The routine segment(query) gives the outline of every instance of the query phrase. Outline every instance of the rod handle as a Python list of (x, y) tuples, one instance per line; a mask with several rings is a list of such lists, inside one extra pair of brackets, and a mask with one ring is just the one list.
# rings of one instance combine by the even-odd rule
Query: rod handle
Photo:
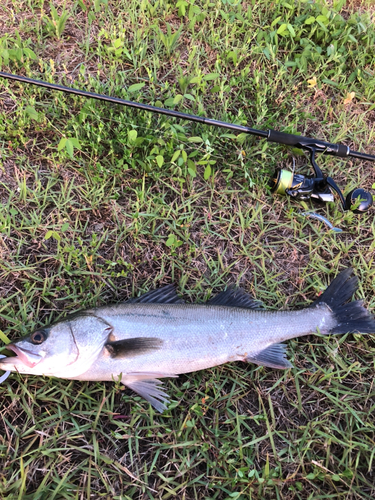
[(334, 144), (325, 142), (318, 139), (310, 138), (277, 131), (270, 129), (268, 133), (267, 141), (274, 142), (294, 147), (301, 147), (299, 148), (310, 147), (308, 148), (314, 147), (318, 151), (323, 152), (334, 155), (340, 157), (345, 157), (349, 156), (351, 152), (349, 148), (345, 145), (341, 144)]

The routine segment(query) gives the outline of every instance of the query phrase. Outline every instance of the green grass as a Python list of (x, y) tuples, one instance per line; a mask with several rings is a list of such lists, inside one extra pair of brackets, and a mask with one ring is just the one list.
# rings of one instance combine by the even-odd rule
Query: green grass
[[(307, 158), (273, 143), (216, 129), (0, 80), (0, 229), (0, 329), (10, 340), (79, 309), (122, 300), (174, 281), (187, 301), (202, 301), (232, 282), (239, 285), (273, 309), (300, 307), (310, 303), (344, 267), (352, 266), (361, 282), (357, 295), (371, 311), (375, 310), (374, 227), (373, 210), (361, 217), (340, 211), (338, 203), (315, 209), (345, 231), (339, 235), (327, 232), (324, 224), (299, 216), (300, 204), (271, 196), (266, 183), (277, 165), (290, 168), (295, 153), (298, 171), (309, 173)], [(289, 356), (295, 367), (286, 373), (237, 362), (165, 382), (172, 404), (163, 415), (156, 414), (143, 399), (110, 383), (84, 383), (13, 374), (0, 388), (0, 497), (4, 499), (238, 499), (370, 499), (375, 496), (374, 345), (371, 336), (347, 335), (340, 337), (311, 337), (289, 341)], [(373, 6), (369, 3), (265, 1), (86, 1), (55, 3), (16, 0), (2, 2), (0, 9), (0, 61), (2, 70), (152, 104), (264, 129), (272, 128), (346, 143), (353, 149), (375, 154), (373, 125), (375, 103)], [(370, 163), (320, 156), (319, 165), (347, 191), (358, 185), (370, 189), (375, 183), (374, 167)], [(344, 102), (353, 91), (353, 101)]]

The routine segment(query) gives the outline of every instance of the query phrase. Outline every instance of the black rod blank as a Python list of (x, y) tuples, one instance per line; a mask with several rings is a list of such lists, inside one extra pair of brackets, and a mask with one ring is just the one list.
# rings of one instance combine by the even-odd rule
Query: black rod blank
[(90, 98), (122, 105), (155, 113), (171, 116), (177, 118), (199, 123), (226, 128), (236, 131), (261, 136), (267, 138), (268, 134), (267, 132), (240, 125), (225, 122), (217, 120), (167, 109), (127, 100), (123, 99), (81, 90), (51, 83), (22, 76), (0, 72), (0, 76), (5, 78), (46, 88)]
[(168, 116), (212, 126), (220, 127), (235, 131), (265, 138), (269, 141), (309, 150), (313, 149), (319, 152), (333, 155), (341, 157), (346, 157), (350, 156), (364, 160), (368, 160), (375, 161), (375, 156), (364, 153), (353, 151), (345, 145), (328, 143), (322, 140), (305, 137), (272, 130), (264, 131), (255, 129), (245, 126), (226, 122), (213, 119), (149, 105), (123, 99), (81, 90), (30, 78), (24, 76), (16, 75), (0, 71), (0, 77), (53, 90), (108, 102)]

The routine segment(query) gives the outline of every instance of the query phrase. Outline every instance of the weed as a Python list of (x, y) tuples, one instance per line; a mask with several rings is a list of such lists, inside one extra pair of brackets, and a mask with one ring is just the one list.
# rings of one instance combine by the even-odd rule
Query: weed
[(57, 10), (51, 2), (50, 5), (50, 11), (51, 17), (44, 15), (43, 18), (45, 29), (48, 35), (55, 36), (60, 39), (65, 29), (66, 23), (69, 18), (69, 12), (64, 8), (60, 16)]

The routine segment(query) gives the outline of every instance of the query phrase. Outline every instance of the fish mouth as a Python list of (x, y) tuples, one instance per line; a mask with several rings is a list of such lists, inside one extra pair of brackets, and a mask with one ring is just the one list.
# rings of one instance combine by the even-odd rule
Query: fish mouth
[(28, 367), (32, 368), (38, 364), (42, 360), (42, 356), (34, 353), (33, 352), (23, 348), (21, 348), (13, 344), (10, 344), (5, 347), (9, 350), (13, 351), (16, 355), (16, 357), (10, 357), (2, 360), (2, 364), (5, 363), (14, 363), (18, 360)]

